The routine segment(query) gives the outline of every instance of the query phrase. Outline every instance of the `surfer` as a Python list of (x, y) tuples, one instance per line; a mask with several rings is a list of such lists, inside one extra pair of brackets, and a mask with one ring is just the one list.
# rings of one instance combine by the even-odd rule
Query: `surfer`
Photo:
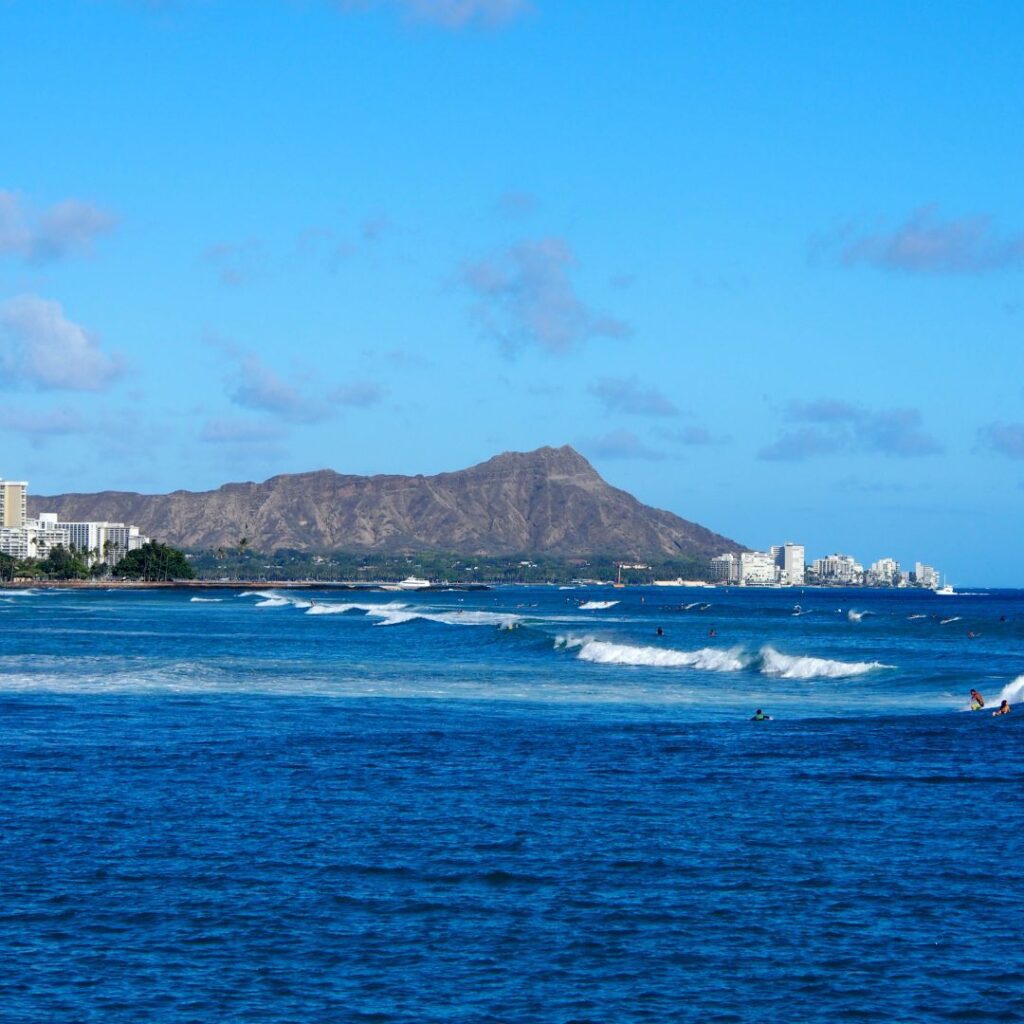
[(992, 716), (998, 716), (1008, 714), (1012, 711), (1007, 699), (1003, 699), (998, 709), (992, 712)]
[(985, 704), (984, 699), (980, 693), (976, 689), (972, 688), (970, 691), (971, 705), (971, 711), (983, 709)]
[(771, 720), (771, 716), (764, 713), (762, 709), (758, 708), (756, 711), (754, 716), (752, 716), (751, 721), (760, 721)]
[(660, 637), (664, 636), (664, 632), (663, 628), (659, 626), (656, 630), (656, 635)]
[(710, 628), (708, 632), (708, 636), (711, 638), (715, 638), (717, 635), (716, 631), (714, 628)]

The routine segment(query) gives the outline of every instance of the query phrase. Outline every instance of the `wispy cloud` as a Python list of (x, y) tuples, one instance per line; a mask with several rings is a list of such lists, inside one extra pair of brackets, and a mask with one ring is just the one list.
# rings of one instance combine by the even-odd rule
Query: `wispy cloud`
[(368, 408), (378, 404), (383, 400), (385, 393), (384, 388), (375, 382), (367, 380), (359, 380), (334, 388), (328, 395), (329, 400), (333, 403), (343, 406), (357, 408)]
[(67, 318), (58, 302), (31, 295), (22, 295), (0, 304), (0, 386), (20, 387), (29, 386), (41, 390), (101, 391), (123, 374), (123, 362), (120, 356), (104, 353), (93, 335), (83, 327)]
[(629, 334), (629, 328), (622, 321), (596, 313), (577, 296), (570, 277), (575, 258), (568, 244), (558, 237), (521, 242), (493, 257), (463, 266), (460, 280), (478, 300), (473, 312), (486, 336), (496, 339), (509, 354), (527, 344), (533, 344), (550, 353), (564, 353), (595, 337), (621, 338)]
[(872, 410), (840, 400), (823, 399), (811, 402), (794, 402), (788, 408), (786, 418), (799, 426), (782, 434), (776, 441), (762, 448), (757, 454), (760, 459), (772, 461), (800, 461), (825, 455), (871, 453), (907, 458), (938, 454), (944, 450), (941, 444), (922, 429), (922, 418), (918, 409), (898, 408)]
[[(280, 422), (299, 425), (323, 423), (336, 417), (346, 408), (368, 408), (381, 402), (387, 392), (381, 385), (369, 379), (357, 379), (333, 387), (323, 381), (315, 381), (310, 374), (293, 374), (285, 376), (267, 364), (256, 354), (242, 349), (234, 343), (216, 335), (208, 334), (205, 343), (222, 353), (233, 364), (225, 379), (226, 396), (236, 405), (253, 412), (265, 414)], [(281, 435), (268, 433), (271, 428), (251, 421), (210, 419), (203, 431), (202, 440), (227, 443), (244, 438), (234, 438), (233, 434), (251, 429), (262, 435), (243, 440), (265, 441)]]
[(503, 216), (511, 218), (521, 218), (530, 216), (537, 211), (539, 204), (535, 196), (525, 192), (513, 190), (503, 193), (496, 202), (494, 210)]
[(575, 446), (595, 458), (662, 461), (666, 458), (664, 453), (651, 448), (635, 434), (627, 430), (616, 430), (600, 436), (580, 439)]
[(214, 268), (221, 283), (229, 287), (236, 287), (250, 280), (256, 273), (263, 260), (264, 255), (262, 243), (257, 239), (248, 239), (241, 242), (221, 242), (208, 246), (203, 253), (203, 259)]
[(88, 430), (88, 422), (79, 410), (68, 407), (62, 407), (49, 410), (4, 408), (0, 408), (0, 430), (27, 438), (33, 447), (40, 448), (54, 438), (80, 435)]
[(849, 266), (868, 265), (879, 269), (922, 274), (976, 274), (1024, 265), (1024, 233), (1001, 234), (988, 216), (943, 219), (934, 205), (917, 209), (895, 229), (859, 234), (852, 227), (843, 229), (829, 237), (812, 240), (812, 253), (837, 253), (842, 264)]
[(654, 388), (642, 386), (635, 376), (627, 379), (618, 378), (604, 377), (589, 385), (587, 391), (601, 402), (607, 412), (644, 416), (661, 417), (678, 415), (678, 409), (668, 398)]
[(30, 263), (45, 263), (54, 262), (76, 254), (88, 255), (92, 250), (95, 240), (112, 229), (117, 221), (114, 216), (93, 203), (76, 199), (66, 199), (43, 208), (34, 207), (15, 192), (0, 190), (0, 255), (16, 256)]
[(243, 356), (227, 382), (228, 396), (234, 403), (244, 408), (269, 414), (289, 422), (306, 424), (323, 422), (333, 416), (336, 411), (330, 404), (303, 389), (298, 382), (291, 382), (285, 379), (256, 356), (250, 354)]
[(1012, 459), (1024, 459), (1024, 423), (996, 421), (980, 429), (978, 433), (979, 446)]
[(527, 13), (533, 6), (530, 0), (335, 0), (335, 6), (345, 12), (362, 11), (378, 7), (392, 7), (410, 20), (433, 24), (449, 30), (457, 30), (473, 26), (494, 28), (506, 24)]
[(657, 436), (671, 442), (687, 446), (707, 446), (723, 444), (732, 439), (727, 436), (716, 435), (704, 427), (695, 425), (692, 425), (672, 430), (661, 428), (656, 429)]
[(203, 442), (215, 444), (243, 444), (262, 443), (279, 440), (286, 436), (286, 430), (278, 424), (250, 420), (213, 418), (204, 423), (199, 435)]

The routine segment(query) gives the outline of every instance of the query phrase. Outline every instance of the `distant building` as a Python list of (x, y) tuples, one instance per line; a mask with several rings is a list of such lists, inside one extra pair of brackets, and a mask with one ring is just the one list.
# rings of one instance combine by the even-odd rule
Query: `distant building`
[(62, 545), (67, 548), (70, 542), (68, 532), (59, 528), (54, 514), (44, 515), (35, 520), (27, 520), (21, 528), (0, 528), (0, 553), (6, 554), (18, 559), (31, 558), (45, 558), (53, 548)]
[(791, 585), (796, 586), (803, 585), (805, 581), (805, 546), (787, 542), (782, 545), (771, 547), (770, 553), (774, 559), (777, 572), (778, 581), (784, 585)]
[(7, 481), (0, 478), (0, 552), (19, 559), (30, 558), (45, 558), (56, 546), (75, 547), (89, 565), (102, 561), (112, 563), (144, 545), (148, 539), (140, 534), (138, 527), (121, 523), (99, 522), (61, 522), (57, 512), (43, 513), (31, 521), (27, 516), (28, 483), (23, 481)]
[(915, 584), (920, 587), (932, 589), (938, 589), (940, 583), (939, 572), (933, 567), (916, 561), (913, 575)]
[(853, 557), (839, 553), (835, 553), (826, 557), (817, 559), (812, 564), (812, 572), (819, 582), (841, 585), (856, 585), (863, 582), (864, 569)]
[(0, 528), (7, 529), (19, 529), (25, 526), (27, 519), (27, 501), (28, 483), (23, 481), (8, 481), (0, 478)]
[(83, 554), (88, 565), (103, 561), (113, 565), (131, 551), (141, 548), (148, 539), (140, 534), (138, 528), (121, 523), (101, 522), (59, 522), (57, 525), (68, 533), (70, 543)]
[(771, 554), (767, 552), (750, 551), (741, 553), (739, 559), (739, 585), (760, 585), (773, 584), (777, 582), (777, 573), (775, 560)]
[(731, 552), (714, 557), (710, 561), (710, 573), (713, 580), (717, 582), (730, 583), (739, 583), (739, 557)]
[(872, 564), (868, 572), (868, 582), (880, 586), (898, 586), (903, 581), (899, 563), (894, 558), (882, 558)]

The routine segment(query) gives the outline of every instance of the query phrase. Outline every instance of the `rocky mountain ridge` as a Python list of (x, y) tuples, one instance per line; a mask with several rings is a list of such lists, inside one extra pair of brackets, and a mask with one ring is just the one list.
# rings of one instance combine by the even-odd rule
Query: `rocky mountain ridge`
[(243, 536), (254, 550), (405, 552), (435, 550), (471, 555), (546, 554), (570, 557), (604, 553), (626, 558), (704, 558), (726, 551), (742, 551), (742, 545), (671, 513), (646, 506), (627, 493), (608, 484), (581, 455), (568, 446), (525, 452), (506, 452), (468, 469), (429, 476), (345, 475), (330, 470), (275, 476), (261, 483), (231, 483), (207, 492), (178, 491), (162, 495), (110, 492), (30, 497), (31, 512), (56, 511), (67, 521), (104, 520), (137, 524), (145, 534), (190, 551), (236, 546)]

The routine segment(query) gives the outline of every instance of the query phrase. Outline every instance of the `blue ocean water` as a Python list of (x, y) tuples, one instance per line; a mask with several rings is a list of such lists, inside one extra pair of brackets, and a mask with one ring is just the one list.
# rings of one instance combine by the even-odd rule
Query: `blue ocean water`
[[(987, 713), (1003, 699), (1024, 701), (1024, 592), (987, 592), (950, 598), (915, 592), (508, 588), (479, 593), (365, 594), (319, 591), (0, 592), (0, 1020), (5, 1022), (420, 1021), (1016, 1021), (1024, 1019), (1024, 807), (1021, 790), (1024, 703), (1002, 718)], [(970, 686), (986, 695), (985, 712), (967, 712)], [(760, 705), (774, 721), (748, 721)]]

